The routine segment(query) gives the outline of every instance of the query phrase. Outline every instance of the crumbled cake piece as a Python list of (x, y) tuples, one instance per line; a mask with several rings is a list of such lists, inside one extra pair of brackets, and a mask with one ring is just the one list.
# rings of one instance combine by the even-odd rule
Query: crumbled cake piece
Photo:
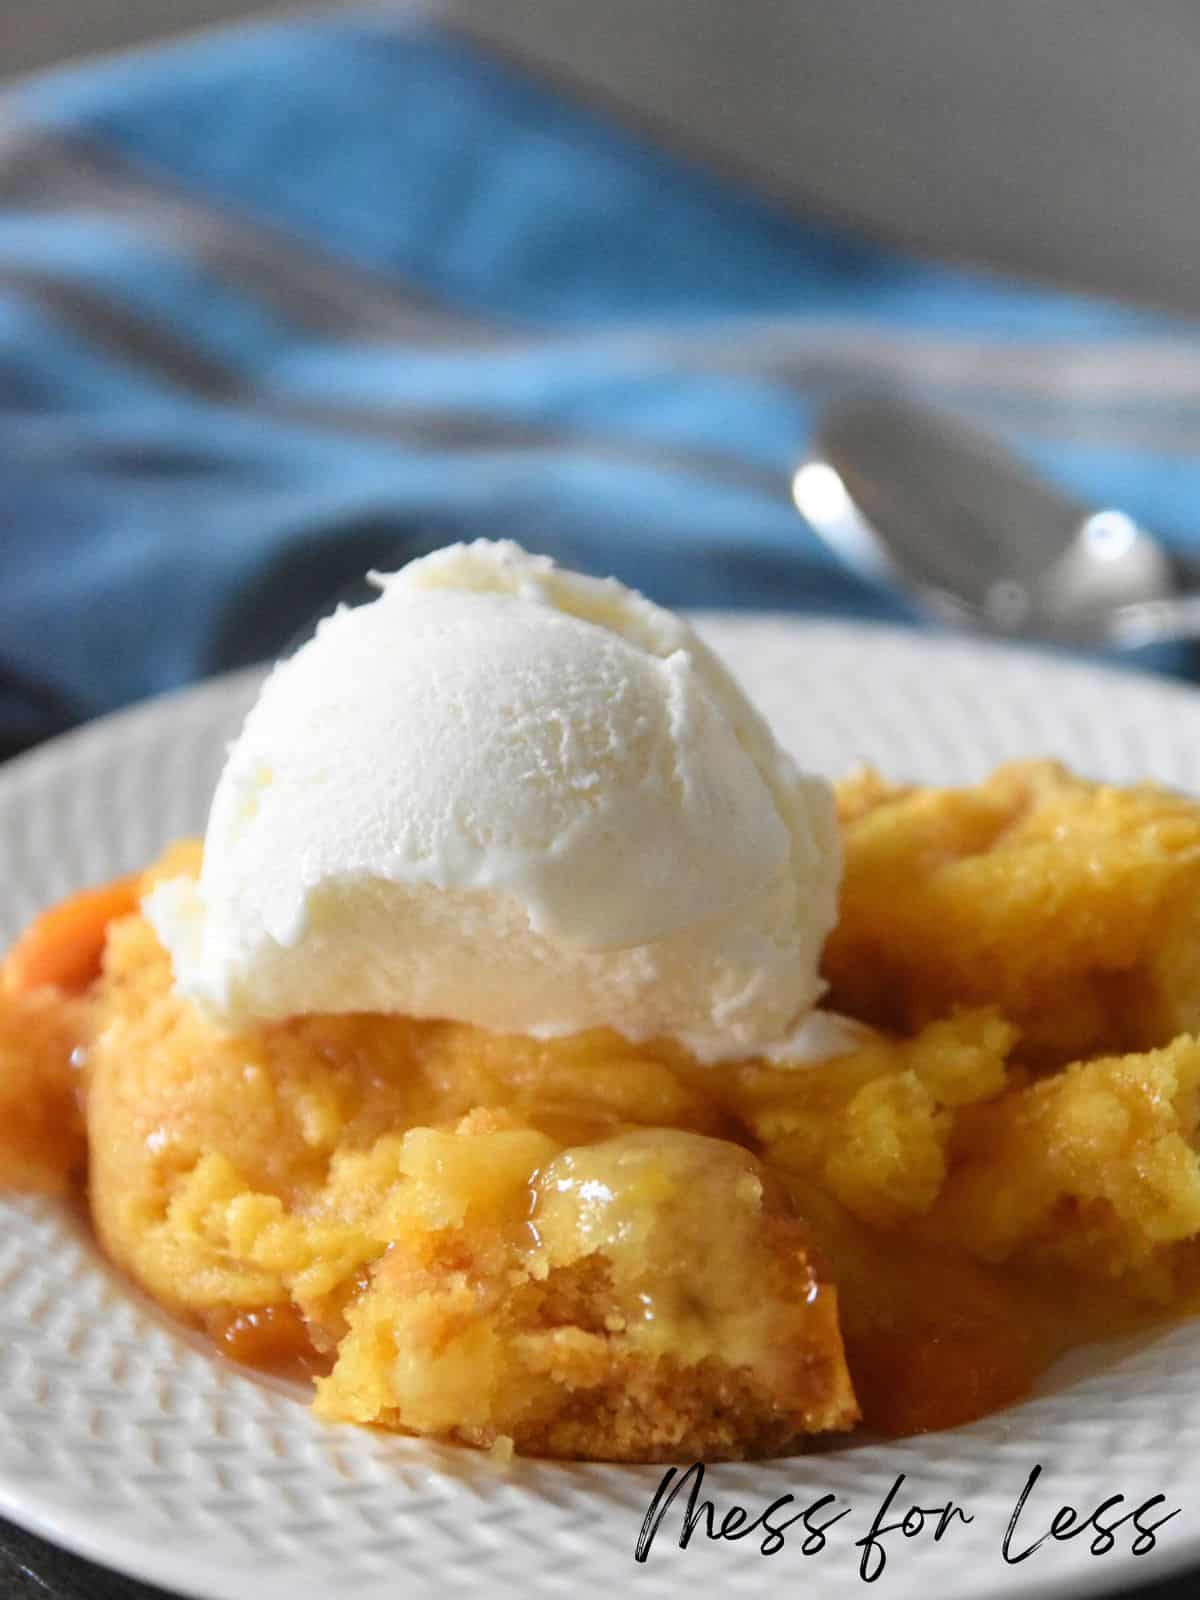
[[(327, 1416), (456, 1436), (483, 1445), (505, 1434), (525, 1453), (621, 1460), (740, 1457), (785, 1449), (807, 1433), (849, 1428), (858, 1417), (841, 1347), (834, 1289), (817, 1274), (807, 1232), (752, 1155), (735, 1145), (685, 1132), (638, 1130), (558, 1152), (545, 1137), (506, 1128), (494, 1112), (447, 1133), (416, 1129), (405, 1138), (410, 1181), (400, 1199), (406, 1215), (365, 1293), (355, 1302), (332, 1375), (319, 1384), (317, 1410)], [(461, 1204), (446, 1205), (447, 1186)]]
[[(808, 1232), (752, 1153), (724, 1137), (732, 1119), (692, 1073), (604, 1034), (539, 1044), (454, 1025), (376, 1016), (305, 1018), (238, 1036), (219, 1032), (171, 990), (168, 962), (144, 919), (134, 915), (111, 928), (88, 1072), (91, 1203), (107, 1252), (166, 1304), (205, 1323), (227, 1349), (275, 1349), (290, 1336), (286, 1307), (299, 1309), (312, 1344), (334, 1363), (317, 1391), (321, 1414), (489, 1444), (507, 1436), (521, 1451), (597, 1458), (736, 1457), (785, 1448), (806, 1434), (851, 1426), (858, 1416), (838, 1330), (836, 1292), (817, 1266)], [(265, 1313), (247, 1327), (246, 1307)]]
[(972, 789), (938, 789), (888, 785), (870, 771), (843, 782), (838, 790), (845, 849), (845, 870), (838, 923), (825, 948), (824, 971), (831, 985), (830, 1004), (887, 1029), (909, 1032), (962, 1006), (992, 1005), (1020, 1029), (1022, 1057), (1045, 1067), (1093, 1055), (1159, 1048), (1181, 1033), (1200, 1030), (1200, 809), (1192, 799), (1148, 785), (1118, 788), (1088, 783), (1050, 761), (1005, 765)]
[(922, 1236), (953, 1243), (986, 1261), (1009, 1261), (1120, 1285), (1123, 1293), (1170, 1301), (1194, 1267), (1195, 1250), (1187, 1246), (1200, 1235), (1200, 1159), (1195, 1151), (1200, 1110), (1200, 1041), (1185, 1035), (1161, 1050), (1074, 1064), (1058, 1074), (961, 1113), (951, 1143), (949, 1174), (921, 1229)]

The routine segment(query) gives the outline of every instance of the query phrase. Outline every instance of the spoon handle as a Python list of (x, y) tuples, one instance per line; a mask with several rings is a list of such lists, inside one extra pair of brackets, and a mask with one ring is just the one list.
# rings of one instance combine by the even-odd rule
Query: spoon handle
[(1200, 641), (1200, 589), (1162, 599), (1129, 604), (1116, 608), (1103, 619), (1108, 643), (1127, 648), (1172, 641)]
[(1179, 597), (1200, 593), (1200, 556), (1191, 551), (1182, 551), (1177, 548), (1172, 548), (1167, 552), (1171, 570), (1172, 592)]

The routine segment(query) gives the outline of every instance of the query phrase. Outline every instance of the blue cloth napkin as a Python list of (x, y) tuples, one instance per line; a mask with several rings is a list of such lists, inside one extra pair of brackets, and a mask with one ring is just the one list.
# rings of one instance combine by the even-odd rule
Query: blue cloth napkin
[(998, 428), (1083, 495), (1121, 504), (1182, 545), (1200, 533), (1200, 332), (1173, 319), (933, 265), (788, 217), (455, 35), (405, 14), (372, 9), (241, 28), (28, 82), (6, 95), (0, 126), (0, 748), (8, 750), (130, 700), (273, 652), (346, 580), (458, 537), (510, 536), (585, 569), (614, 573), (669, 604), (785, 607), (879, 617), (908, 616), (904, 603), (848, 577), (805, 528), (789, 504), (788, 484), (815, 407), (835, 384), (886, 379)]

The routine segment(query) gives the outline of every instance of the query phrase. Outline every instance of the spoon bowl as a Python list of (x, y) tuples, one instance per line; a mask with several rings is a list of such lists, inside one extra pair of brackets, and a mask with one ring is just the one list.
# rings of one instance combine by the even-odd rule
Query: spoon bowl
[(847, 565), (871, 582), (898, 586), (941, 620), (1000, 634), (1068, 643), (1134, 645), (1200, 636), (1200, 593), (1156, 538), (1120, 509), (1090, 507), (1048, 483), (995, 440), (954, 418), (889, 393), (848, 397), (828, 409), (818, 421), (810, 454), (792, 475), (792, 500), (814, 531)]

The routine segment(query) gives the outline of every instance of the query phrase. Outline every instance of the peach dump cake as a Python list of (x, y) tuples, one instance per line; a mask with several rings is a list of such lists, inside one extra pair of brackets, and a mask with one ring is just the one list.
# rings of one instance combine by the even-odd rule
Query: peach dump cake
[(725, 671), (682, 622), (625, 589), (562, 571), (505, 543), (448, 548), (383, 580), (373, 605), (336, 615), (268, 679), (225, 763), (204, 840), (177, 844), (144, 873), (70, 899), (38, 917), (8, 953), (0, 986), (0, 1179), (12, 1189), (85, 1190), (98, 1241), (121, 1270), (237, 1360), (311, 1373), (320, 1416), (550, 1456), (640, 1461), (776, 1454), (858, 1426), (895, 1435), (952, 1426), (1016, 1401), (1065, 1349), (1191, 1309), (1200, 1254), (1200, 803), (1150, 787), (1104, 788), (1042, 761), (1010, 766), (965, 790), (898, 787), (867, 771), (831, 787), (797, 772)]

